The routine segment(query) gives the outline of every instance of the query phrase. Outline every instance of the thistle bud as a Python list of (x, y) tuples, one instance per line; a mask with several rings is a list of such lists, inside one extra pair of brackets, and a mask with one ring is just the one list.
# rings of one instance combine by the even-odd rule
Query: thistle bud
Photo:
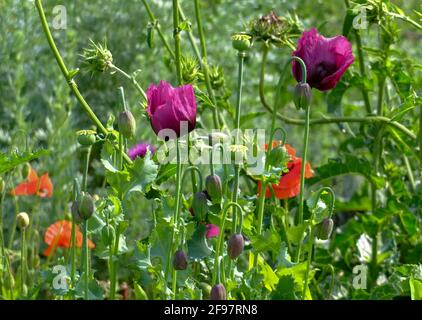
[(281, 145), (279, 145), (272, 149), (269, 154), (267, 158), (267, 163), (272, 166), (278, 166), (284, 163), (290, 159), (290, 157), (285, 146)]
[(297, 84), (294, 91), (294, 101), (295, 105), (298, 110), (302, 109), (306, 109), (310, 104), (311, 103), (312, 95), (311, 87), (306, 83), (297, 83)]
[(231, 259), (235, 259), (236, 258), (243, 252), (244, 246), (244, 239), (242, 235), (240, 234), (236, 234), (232, 235), (228, 242), (228, 254)]
[(188, 258), (186, 254), (183, 250), (177, 250), (174, 255), (173, 264), (173, 266), (175, 270), (186, 270), (186, 269), (188, 265)]
[(92, 146), (96, 141), (96, 135), (95, 137), (96, 132), (92, 130), (81, 130), (77, 132), (77, 139), (79, 144), (83, 146)]
[(86, 221), (87, 220), (92, 217), (93, 214), (95, 210), (95, 206), (94, 201), (90, 194), (86, 193), (87, 192), (82, 192), (79, 199), (78, 200), (78, 211), (80, 218)]
[(208, 175), (205, 182), (206, 190), (211, 199), (213, 203), (219, 203), (221, 202), (222, 194), (222, 183), (220, 177), (217, 175)]
[(133, 137), (135, 133), (136, 129), (136, 123), (135, 119), (133, 115), (130, 111), (126, 110), (126, 111), (121, 112), (118, 119), (118, 125), (120, 133), (126, 138), (129, 139)]
[(101, 233), (103, 243), (107, 245), (108, 246), (112, 246), (114, 243), (116, 236), (114, 227), (111, 225), (107, 225), (102, 228)]
[(196, 58), (189, 56), (182, 56), (181, 61), (181, 70), (183, 82), (184, 84), (188, 84), (196, 82), (200, 74), (200, 70), (198, 61)]
[(206, 217), (208, 211), (208, 207), (207, 203), (208, 199), (206, 193), (201, 191), (196, 193), (195, 193), (194, 197), (193, 195), (192, 207), (195, 218), (199, 221), (204, 221)]
[(17, 224), (21, 229), (25, 229), (28, 227), (30, 220), (29, 222), (29, 217), (27, 213), (25, 212), (20, 212), (16, 217)]
[(108, 49), (106, 44), (95, 43), (91, 39), (91, 43), (89, 47), (84, 49), (82, 56), (84, 59), (84, 68), (92, 73), (99, 72), (105, 72), (109, 68), (112, 63), (113, 59), (112, 54)]
[(324, 219), (322, 222), (315, 226), (316, 230), (316, 237), (321, 240), (328, 240), (333, 230), (334, 223), (332, 219), (330, 218), (326, 218), (328, 219)]
[(215, 284), (212, 288), (211, 290), (210, 297), (211, 300), (226, 300), (226, 290), (223, 284)]
[(251, 44), (251, 36), (250, 36), (246, 34), (236, 34), (232, 36), (232, 47), (240, 52), (242, 52), (246, 51), (250, 48)]

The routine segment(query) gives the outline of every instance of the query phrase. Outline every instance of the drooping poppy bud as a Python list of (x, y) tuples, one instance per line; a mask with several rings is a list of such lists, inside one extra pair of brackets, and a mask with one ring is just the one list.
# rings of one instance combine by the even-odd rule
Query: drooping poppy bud
[(93, 214), (95, 210), (95, 205), (94, 200), (91, 195), (85, 192), (82, 192), (79, 199), (78, 200), (78, 211), (80, 218), (86, 221), (87, 220), (92, 217)]
[(32, 169), (29, 163), (24, 163), (21, 170), (22, 176), (23, 177), (26, 179), (28, 179), (31, 169)]
[(235, 234), (231, 236), (231, 237), (228, 241), (228, 254), (231, 259), (235, 259), (236, 258), (243, 252), (244, 246), (244, 239), (242, 235), (240, 234)]
[(333, 230), (334, 223), (332, 219), (330, 218), (326, 218), (328, 219), (324, 219), (322, 222), (315, 226), (316, 230), (316, 237), (321, 240), (326, 240), (330, 237)]
[(205, 186), (206, 186), (206, 190), (211, 199), (213, 203), (220, 203), (222, 196), (222, 184), (221, 180), (219, 176), (214, 174), (215, 175), (210, 175), (206, 177)]
[(95, 137), (96, 132), (92, 130), (81, 130), (77, 132), (77, 139), (79, 144), (86, 147), (91, 146), (96, 142), (96, 135)]
[(251, 44), (251, 36), (250, 36), (246, 34), (236, 34), (232, 36), (232, 44), (233, 48), (240, 52), (242, 52), (246, 51), (250, 48)]
[(118, 119), (118, 125), (120, 133), (125, 137), (125, 138), (130, 139), (134, 136), (136, 129), (136, 123), (135, 119), (133, 115), (129, 110), (124, 110), (126, 111), (121, 112)]
[(25, 229), (28, 227), (30, 220), (29, 222), (29, 217), (27, 213), (25, 212), (20, 212), (16, 217), (17, 224), (21, 229)]
[(195, 218), (199, 221), (203, 221), (207, 218), (206, 217), (208, 210), (208, 206), (207, 202), (208, 200), (207, 195), (203, 192), (201, 191), (194, 194), (192, 202), (192, 207)]
[(203, 299), (209, 299), (212, 288), (209, 284), (204, 282), (200, 282), (199, 285), (202, 291)]
[(79, 213), (79, 208), (78, 201), (73, 201), (72, 204), (71, 209), (72, 217), (74, 218), (74, 222), (78, 224), (82, 222), (83, 221), (80, 216)]
[(106, 225), (102, 228), (101, 233), (103, 243), (109, 246), (112, 246), (114, 243), (116, 236), (114, 227), (111, 225)]
[(297, 109), (298, 110), (302, 109), (306, 109), (310, 104), (311, 103), (312, 95), (311, 87), (306, 83), (297, 83), (297, 84), (294, 91), (294, 97), (293, 95), (295, 105)]
[(0, 176), (0, 193), (2, 193), (5, 187), (5, 182)]
[(266, 160), (269, 165), (274, 166), (279, 166), (287, 162), (290, 158), (290, 156), (285, 146), (281, 145), (279, 145), (272, 149), (268, 155), (267, 160)]
[(210, 300), (226, 300), (226, 290), (223, 284), (216, 284), (212, 287), (210, 295)]
[(186, 253), (182, 250), (177, 250), (174, 255), (173, 264), (173, 266), (175, 270), (186, 270), (186, 269), (188, 265), (188, 258)]

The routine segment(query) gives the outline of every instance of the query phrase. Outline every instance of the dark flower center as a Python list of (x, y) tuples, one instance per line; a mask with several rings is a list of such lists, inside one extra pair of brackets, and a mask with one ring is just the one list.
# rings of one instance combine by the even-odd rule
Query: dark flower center
[(315, 68), (311, 75), (309, 83), (319, 82), (326, 77), (334, 73), (337, 69), (336, 64), (332, 63), (328, 61), (324, 61), (324, 62), (319, 63)]

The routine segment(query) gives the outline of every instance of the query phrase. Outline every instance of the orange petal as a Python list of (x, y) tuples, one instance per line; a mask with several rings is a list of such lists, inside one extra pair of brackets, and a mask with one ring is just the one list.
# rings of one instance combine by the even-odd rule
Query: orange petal
[(38, 187), (38, 183), (37, 181), (34, 181), (30, 182), (25, 182), (21, 183), (11, 191), (12, 196), (13, 195), (19, 195), (17, 196), (24, 195), (35, 195), (37, 192)]
[(38, 181), (38, 176), (35, 170), (30, 166), (30, 169), (28, 174), (27, 181), (31, 182), (34, 181)]
[(55, 249), (53, 245), (50, 245), (50, 247), (49, 245), (43, 253), (43, 255), (47, 257), (51, 256), (54, 252), (56, 250), (53, 250), (53, 248)]
[(38, 193), (39, 196), (44, 198), (45, 197), (51, 197), (53, 193), (53, 185), (49, 177), (48, 173), (45, 174), (40, 177), (40, 183)]

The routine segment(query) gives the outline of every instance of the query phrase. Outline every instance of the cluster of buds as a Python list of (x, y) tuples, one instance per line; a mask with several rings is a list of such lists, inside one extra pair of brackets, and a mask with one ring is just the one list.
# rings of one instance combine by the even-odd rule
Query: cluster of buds
[(108, 49), (106, 43), (102, 44), (98, 43), (98, 44), (90, 40), (90, 46), (83, 49), (82, 58), (84, 59), (84, 63), (83, 67), (92, 73), (101, 72), (101, 73), (106, 71), (112, 63), (113, 61), (112, 53)]

